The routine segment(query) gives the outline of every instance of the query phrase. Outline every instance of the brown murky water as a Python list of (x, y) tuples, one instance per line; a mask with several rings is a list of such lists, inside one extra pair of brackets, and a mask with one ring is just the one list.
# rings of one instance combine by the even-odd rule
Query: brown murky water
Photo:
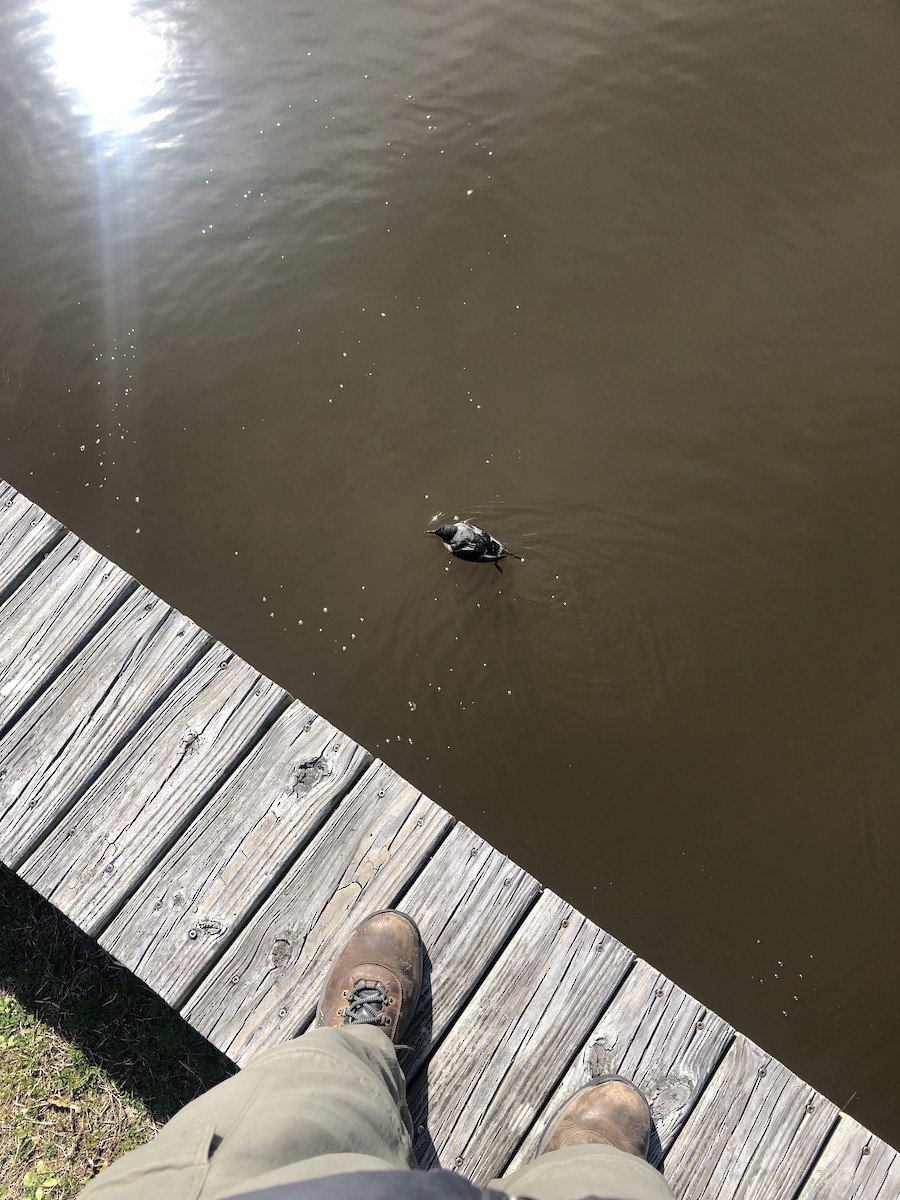
[[(130, 23), (121, 0), (5, 0), (2, 12), (2, 283), (0, 287), (0, 473), (284, 685), (317, 708), (878, 1132), (898, 1142), (900, 674), (900, 11), (880, 0), (684, 0), (391, 2), (144, 4)], [(422, 532), (437, 513), (472, 516), (527, 558), (497, 571), (452, 560)]]

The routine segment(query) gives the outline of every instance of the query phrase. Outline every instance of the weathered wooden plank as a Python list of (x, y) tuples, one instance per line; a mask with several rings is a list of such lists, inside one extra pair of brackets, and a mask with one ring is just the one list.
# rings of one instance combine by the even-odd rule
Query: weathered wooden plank
[(500, 1173), (582, 1044), (634, 960), (633, 953), (550, 892), (544, 892), (495, 965), (410, 1089), (410, 1107), (418, 1134), (415, 1144), (419, 1165), (456, 1167), (479, 1184)]
[(432, 1044), (441, 1038), (458, 1014), (541, 891), (539, 882), (461, 823), (456, 825), (407, 893), (399, 900), (398, 907), (416, 920), (430, 964), (423, 981), (423, 990), (417, 1012), (403, 1040), (407, 1048), (402, 1060), (407, 1075), (410, 1079), (429, 1053)]
[(0, 727), (5, 726), (61, 669), (78, 652), (115, 607), (123, 601), (136, 584), (126, 573), (71, 534), (66, 534), (39, 566), (30, 573), (0, 608)]
[(4, 740), (0, 776), (0, 860), (16, 868), (69, 808), (212, 641), (211, 637), (141, 586), (110, 617), (78, 655), (14, 725)]
[(217, 643), (177, 686), (153, 716), (127, 744), (18, 872), (85, 931), (95, 937), (258, 739), (287, 701), (286, 693)]
[(719, 1200), (787, 1200), (794, 1196), (838, 1116), (836, 1107), (742, 1035), (738, 1035), (717, 1069), (663, 1162), (665, 1177), (680, 1200), (714, 1196)]
[(845, 1114), (841, 1114), (838, 1122), (800, 1193), (798, 1200), (896, 1200), (900, 1195), (900, 1154)]
[(284, 712), (247, 759), (188, 828), (101, 936), (101, 944), (176, 1008), (198, 984), (371, 761), (369, 754), (328, 722), (297, 701)]
[(3, 490), (0, 494), (0, 602), (4, 601), (16, 586), (64, 534), (65, 530), (57, 521), (9, 485), (3, 483)]
[(453, 819), (382, 763), (376, 761), (328, 821), (182, 1011), (187, 1021), (238, 1063), (244, 1063), (267, 1045), (290, 1037), (311, 1020), (332, 957), (351, 929), (369, 914), (391, 906), (421, 868)]
[(650, 1102), (655, 1128), (649, 1159), (655, 1166), (672, 1142), (733, 1037), (734, 1029), (642, 960), (638, 961), (514, 1156), (510, 1169), (516, 1169), (535, 1157), (541, 1137), (558, 1109), (578, 1090), (600, 1075), (621, 1074), (635, 1082)]

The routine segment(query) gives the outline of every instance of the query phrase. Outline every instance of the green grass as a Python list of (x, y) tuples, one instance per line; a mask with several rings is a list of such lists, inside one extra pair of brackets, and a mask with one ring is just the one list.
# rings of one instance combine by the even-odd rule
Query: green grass
[(0, 867), (0, 1196), (5, 1200), (67, 1200), (107, 1163), (154, 1136), (156, 1129), (185, 1103), (231, 1074), (235, 1068), (161, 1001), (5, 868)]

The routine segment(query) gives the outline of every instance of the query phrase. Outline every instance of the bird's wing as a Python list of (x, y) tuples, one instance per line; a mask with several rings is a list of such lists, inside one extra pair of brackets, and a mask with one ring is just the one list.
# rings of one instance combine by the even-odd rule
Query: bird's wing
[(481, 551), (484, 546), (490, 542), (489, 536), (475, 527), (464, 525), (459, 525), (452, 541), (452, 545), (454, 552), (461, 550)]

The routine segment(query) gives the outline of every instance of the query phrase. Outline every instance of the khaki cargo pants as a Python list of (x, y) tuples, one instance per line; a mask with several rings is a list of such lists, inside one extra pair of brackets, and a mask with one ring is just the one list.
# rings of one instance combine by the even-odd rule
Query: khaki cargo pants
[[(149, 1144), (129, 1152), (94, 1179), (82, 1193), (83, 1200), (217, 1200), (264, 1187), (352, 1171), (409, 1169), (415, 1167), (404, 1076), (389, 1038), (376, 1029), (358, 1026), (346, 1029), (321, 1028), (266, 1050), (246, 1068), (185, 1106)], [(554, 1152), (489, 1185), (514, 1196), (527, 1196), (537, 1200), (574, 1200), (587, 1195), (613, 1196), (620, 1200), (673, 1200), (673, 1195), (658, 1172), (635, 1157), (605, 1146), (589, 1145)]]

